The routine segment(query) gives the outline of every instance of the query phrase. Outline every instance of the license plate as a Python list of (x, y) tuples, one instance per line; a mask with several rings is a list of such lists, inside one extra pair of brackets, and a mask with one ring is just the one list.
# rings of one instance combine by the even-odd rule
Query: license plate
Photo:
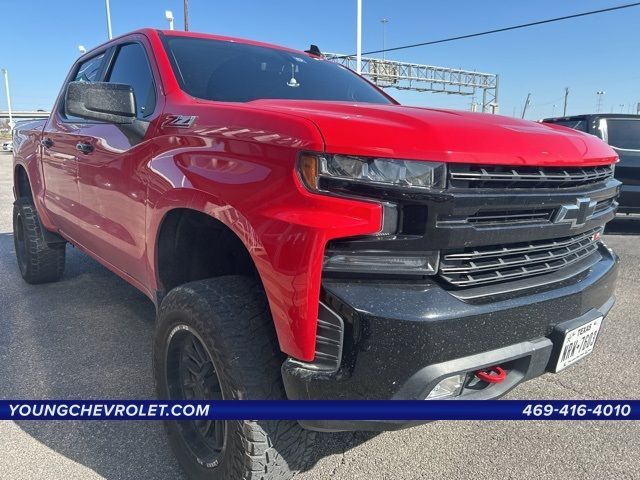
[(565, 336), (556, 366), (555, 373), (560, 371), (585, 357), (592, 352), (600, 329), (603, 317), (600, 317), (594, 320), (567, 332)]

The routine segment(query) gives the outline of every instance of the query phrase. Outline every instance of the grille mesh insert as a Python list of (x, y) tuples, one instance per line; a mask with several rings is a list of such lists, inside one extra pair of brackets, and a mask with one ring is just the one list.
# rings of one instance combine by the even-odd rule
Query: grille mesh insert
[(597, 250), (597, 243), (602, 229), (598, 228), (575, 236), (558, 239), (513, 244), (502, 247), (491, 246), (487, 247), (470, 248), (456, 253), (443, 253), (439, 269), (439, 276), (448, 283), (457, 287), (466, 287), (517, 279), (552, 272), (579, 261)]

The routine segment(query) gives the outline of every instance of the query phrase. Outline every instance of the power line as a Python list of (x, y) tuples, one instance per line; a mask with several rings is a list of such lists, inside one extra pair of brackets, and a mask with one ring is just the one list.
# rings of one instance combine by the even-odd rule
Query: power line
[(385, 52), (395, 51), (423, 46), (432, 45), (493, 34), (525, 28), (540, 25), (593, 15), (634, 7), (640, 6), (640, 1), (634, 3), (626, 4), (608, 8), (590, 11), (564, 16), (522, 24), (496, 29), (459, 36), (413, 44), (373, 51), (363, 52), (363, 55), (367, 55)]

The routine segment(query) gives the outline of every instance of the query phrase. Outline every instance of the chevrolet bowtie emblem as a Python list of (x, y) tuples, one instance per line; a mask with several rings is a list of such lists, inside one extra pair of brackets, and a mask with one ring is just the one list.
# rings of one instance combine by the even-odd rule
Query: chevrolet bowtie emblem
[(567, 223), (571, 225), (571, 228), (576, 228), (584, 225), (594, 214), (597, 203), (589, 198), (578, 198), (575, 204), (563, 205), (560, 208), (553, 221), (555, 223)]

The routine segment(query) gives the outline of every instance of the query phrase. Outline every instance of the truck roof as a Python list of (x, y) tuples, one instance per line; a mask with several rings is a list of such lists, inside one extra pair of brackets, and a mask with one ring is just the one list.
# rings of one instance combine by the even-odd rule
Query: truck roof
[(85, 53), (83, 57), (91, 54), (91, 52), (115, 41), (133, 34), (142, 34), (148, 36), (158, 35), (179, 37), (198, 38), (216, 40), (258, 46), (290, 52), (302, 55), (309, 55), (307, 52), (283, 46), (241, 38), (197, 32), (174, 30), (167, 30), (147, 28), (142, 28), (121, 35), (96, 46)]

